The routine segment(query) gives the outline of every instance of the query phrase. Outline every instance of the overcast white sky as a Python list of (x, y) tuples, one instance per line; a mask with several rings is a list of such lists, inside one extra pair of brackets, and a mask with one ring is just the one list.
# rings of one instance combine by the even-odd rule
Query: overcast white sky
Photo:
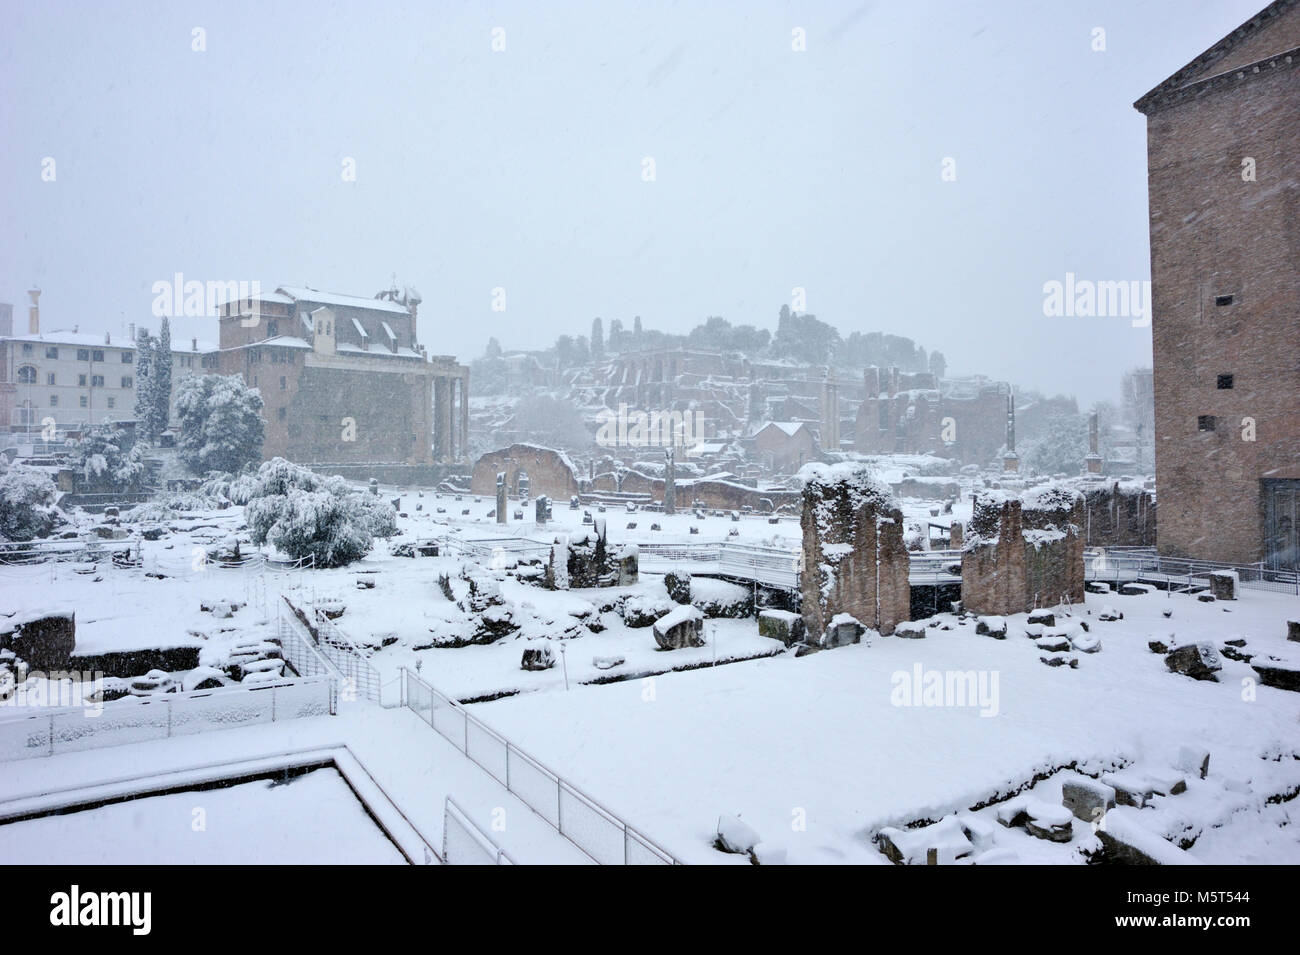
[[(560, 333), (586, 333), (595, 315), (682, 333), (710, 314), (770, 327), (795, 286), (807, 289), (807, 309), (841, 329), (903, 333), (948, 356), (950, 373), (981, 373), (1089, 401), (1115, 395), (1123, 368), (1150, 362), (1150, 332), (1123, 318), (1044, 318), (1042, 284), (1071, 272), (1090, 280), (1149, 279), (1144, 119), (1130, 103), (1265, 5), (1263, 0), (709, 2), (386, 3), (378, 2), (63, 3), (5, 1), (0, 12), (0, 300), (15, 303), (15, 323), (25, 330), (26, 288), (42, 287), (42, 326), (122, 331), (128, 322), (153, 325), (151, 286), (181, 271), (188, 280), (259, 280), (265, 289), (294, 284), (369, 296), (397, 279), (422, 291), (421, 340), (435, 353), (476, 357), (493, 334), (507, 347), (545, 347)], [(173, 336), (215, 339), (215, 320), (177, 319)], [(956, 159), (956, 182), (940, 181), (943, 158)], [(506, 288), (506, 311), (492, 311), (492, 288)], [(807, 52), (792, 51), (793, 29), (806, 29)], [(43, 158), (55, 158), (56, 181), (41, 181)], [(1105, 28), (1106, 51), (1093, 52), (1093, 28)], [(643, 158), (655, 159), (656, 181), (642, 181)], [(206, 51), (192, 50), (194, 27), (206, 30)], [(356, 160), (356, 182), (342, 180), (344, 158)], [(503, 28), (506, 50), (492, 51), (492, 29)]]

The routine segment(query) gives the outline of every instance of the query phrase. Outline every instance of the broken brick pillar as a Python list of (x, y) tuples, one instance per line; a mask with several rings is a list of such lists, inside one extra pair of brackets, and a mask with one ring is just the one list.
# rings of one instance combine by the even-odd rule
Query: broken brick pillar
[(998, 492), (977, 492), (962, 560), (962, 605), (969, 612), (984, 615), (1007, 615), (1084, 599), (1084, 543), (1081, 528), (1084, 513), (1083, 496), (1075, 489), (1054, 485), (1028, 490), (1019, 496)]
[(910, 619), (909, 557), (903, 539), (903, 517), (889, 490), (865, 470), (848, 465), (814, 467), (802, 491), (802, 558), (800, 576), (803, 618), (809, 641), (820, 640), (834, 616), (845, 613), (883, 634), (891, 634), (897, 624)]

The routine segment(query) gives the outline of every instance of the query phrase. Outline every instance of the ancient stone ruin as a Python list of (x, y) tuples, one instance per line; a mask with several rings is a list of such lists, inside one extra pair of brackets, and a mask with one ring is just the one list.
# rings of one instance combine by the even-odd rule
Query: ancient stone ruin
[(613, 545), (608, 542), (605, 517), (595, 519), (590, 530), (584, 530), (572, 535), (557, 537), (548, 560), (543, 583), (549, 589), (566, 590), (572, 588), (625, 586), (637, 583), (639, 570), (639, 551), (635, 544)]
[(1058, 485), (1049, 485), (1015, 494), (1002, 491), (977, 492), (963, 550), (961, 595), (963, 608), (975, 614), (998, 615), (1018, 613), (1084, 599), (1084, 543), (1080, 525), (1083, 517), (1083, 496), (1076, 490)]
[(1132, 482), (1115, 481), (1098, 486), (1084, 489), (1084, 512), (1082, 524), (1086, 545), (1103, 547), (1116, 546), (1156, 546), (1156, 503), (1152, 491)]
[(909, 557), (903, 539), (903, 517), (888, 488), (857, 465), (813, 466), (803, 489), (801, 593), (803, 623), (810, 641), (819, 641), (836, 615), (846, 614), (883, 634), (891, 634), (897, 624), (910, 617)]

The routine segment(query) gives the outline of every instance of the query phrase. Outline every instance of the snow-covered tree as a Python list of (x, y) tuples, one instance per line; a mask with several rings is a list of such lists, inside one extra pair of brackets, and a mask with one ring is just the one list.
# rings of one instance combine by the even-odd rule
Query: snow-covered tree
[(137, 489), (143, 485), (147, 473), (142, 446), (131, 439), (127, 432), (110, 424), (95, 427), (73, 445), (70, 458), (70, 466), (82, 482), (91, 485), (125, 491)]
[(157, 421), (157, 403), (155, 395), (154, 363), (157, 350), (157, 339), (144, 329), (140, 329), (137, 336), (135, 362), (135, 386), (136, 395), (134, 412), (137, 424), (137, 433), (141, 439), (151, 444), (155, 443), (164, 426)]
[(1027, 442), (1021, 453), (1022, 461), (1030, 471), (1039, 474), (1078, 474), (1083, 468), (1088, 449), (1088, 422), (1085, 416), (1053, 409), (1041, 427), (1039, 439)]
[(172, 391), (172, 359), (169, 321), (167, 317), (162, 317), (159, 335), (154, 349), (152, 371), (151, 397), (153, 404), (153, 424), (156, 429), (152, 441), (163, 431), (167, 429), (170, 423), (170, 407)]
[(939, 380), (943, 379), (945, 375), (947, 366), (945, 357), (942, 352), (937, 350), (930, 353), (929, 360), (929, 371)]
[(178, 384), (177, 411), (179, 422), (179, 455), (194, 472), (203, 473), (214, 470), (236, 472), (260, 457), (264, 434), (264, 424), (261, 414), (263, 403), (259, 391), (248, 387), (241, 376), (187, 375)]
[(337, 567), (357, 560), (369, 553), (375, 536), (390, 536), (396, 532), (395, 513), (392, 503), (375, 496), (355, 492), (342, 478), (322, 476), (279, 457), (263, 464), (250, 483), (240, 479), (232, 484), (232, 492), (249, 491), (245, 514), (253, 542), (259, 544), (268, 542), (294, 559), (314, 558), (317, 567)]
[(0, 539), (11, 541), (29, 541), (35, 538), (47, 536), (63, 519), (55, 507), (57, 492), (56, 486), (49, 473), (21, 465), (13, 465), (0, 478)]

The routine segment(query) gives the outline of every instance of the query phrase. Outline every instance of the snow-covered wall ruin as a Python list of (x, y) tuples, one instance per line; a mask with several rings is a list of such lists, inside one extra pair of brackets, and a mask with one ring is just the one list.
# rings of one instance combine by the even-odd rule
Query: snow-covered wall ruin
[(976, 494), (963, 548), (961, 592), (963, 607), (972, 613), (994, 615), (1017, 613), (1084, 599), (1083, 533), (1084, 501), (1079, 491), (1059, 485), (1049, 485), (1015, 494), (999, 491), (983, 491)]
[(802, 564), (800, 576), (803, 620), (810, 640), (820, 639), (832, 619), (840, 614), (849, 614), (868, 627), (887, 635), (910, 616), (909, 558), (903, 539), (903, 517), (888, 488), (857, 465), (812, 466), (800, 472), (806, 481), (802, 492)]

